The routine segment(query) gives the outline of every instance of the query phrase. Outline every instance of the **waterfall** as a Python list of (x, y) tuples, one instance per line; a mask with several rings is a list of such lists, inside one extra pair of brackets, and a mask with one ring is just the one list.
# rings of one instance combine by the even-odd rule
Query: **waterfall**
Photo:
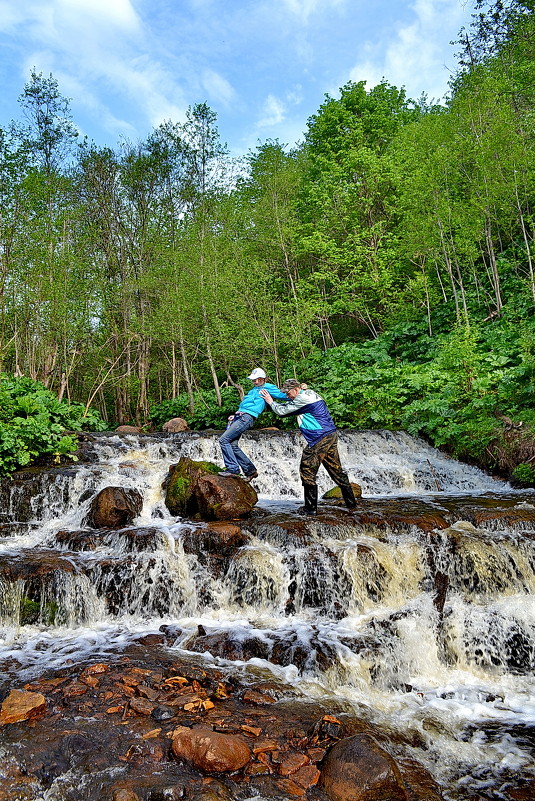
[[(22, 682), (65, 663), (112, 654), (143, 633), (166, 631), (170, 649), (205, 654), (203, 658), (245, 670), (261, 667), (315, 698), (341, 697), (363, 716), (393, 731), (412, 732), (414, 754), (457, 799), (468, 782), (472, 793), (507, 770), (530, 773), (534, 767), (528, 744), (514, 732), (535, 725), (532, 676), (535, 665), (535, 494), (517, 491), (477, 469), (461, 464), (403, 432), (340, 432), (340, 454), (351, 480), (362, 486), (364, 515), (360, 521), (341, 511), (332, 517), (321, 515), (306, 521), (305, 536), (296, 529), (296, 508), (302, 494), (297, 472), (302, 441), (296, 432), (259, 431), (243, 436), (242, 447), (257, 465), (259, 505), (264, 514), (241, 523), (247, 542), (227, 555), (194, 548), (196, 533), (207, 525), (169, 516), (161, 488), (169, 467), (182, 456), (222, 463), (216, 435), (212, 432), (156, 436), (95, 436), (87, 462), (39, 474), (30, 485), (23, 476), (2, 484), (3, 524), (0, 530), (0, 664), (15, 666)], [(85, 520), (92, 497), (105, 486), (136, 488), (143, 496), (143, 508), (133, 527), (84, 540)], [(418, 526), (413, 511), (421, 507), (442, 525)], [(323, 470), (319, 472), (320, 495), (333, 486)], [(492, 515), (493, 503), (502, 511)]]

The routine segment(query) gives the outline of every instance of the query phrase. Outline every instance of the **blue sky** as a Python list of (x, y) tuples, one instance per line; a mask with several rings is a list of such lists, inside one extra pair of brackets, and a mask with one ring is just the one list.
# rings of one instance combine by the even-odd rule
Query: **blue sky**
[(70, 99), (73, 118), (81, 132), (100, 145), (114, 146), (123, 138), (133, 141), (144, 139), (153, 128), (165, 120), (182, 121), (186, 107), (204, 101), (217, 113), (220, 135), (235, 156), (270, 138), (290, 145), (302, 139), (308, 117), (316, 112), (326, 93), (336, 97), (339, 88), (349, 80), (366, 80), (369, 89), (383, 77), (396, 86), (405, 86), (408, 96), (416, 98), (423, 92), (439, 101), (447, 91), (447, 82), (456, 66), (452, 41), (462, 25), (468, 26), (473, 9), (471, 0), (225, 0), (0, 0), (0, 127), (21, 115), (17, 99), (33, 68), (57, 79), (61, 93)]

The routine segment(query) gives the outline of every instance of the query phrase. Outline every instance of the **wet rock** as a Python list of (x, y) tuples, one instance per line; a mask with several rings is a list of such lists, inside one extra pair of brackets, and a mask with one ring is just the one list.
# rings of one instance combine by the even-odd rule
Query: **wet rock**
[(171, 719), (176, 716), (178, 710), (172, 709), (166, 706), (157, 706), (150, 714), (153, 719), (159, 722), (164, 722)]
[(5, 725), (25, 721), (43, 714), (46, 710), (46, 699), (41, 693), (37, 693), (15, 689), (11, 691), (2, 704), (0, 712), (0, 725)]
[(251, 760), (251, 752), (247, 744), (240, 736), (216, 732), (204, 726), (196, 726), (191, 729), (180, 727), (175, 730), (172, 742), (172, 751), (176, 758), (190, 762), (198, 769), (205, 773), (235, 772), (246, 765)]
[(143, 697), (134, 697), (130, 699), (129, 708), (135, 712), (140, 715), (151, 715), (156, 708), (156, 704), (152, 702), (148, 699)]
[(394, 759), (369, 735), (360, 734), (338, 741), (330, 751), (322, 764), (321, 777), (321, 786), (332, 801), (394, 801), (410, 801), (405, 787), (401, 772)]
[(171, 514), (185, 516), (193, 516), (199, 511), (195, 494), (195, 488), (198, 480), (202, 475), (219, 473), (221, 469), (213, 463), (193, 460), (186, 457), (181, 457), (176, 465), (171, 465), (163, 485), (165, 492), (165, 503)]
[(90, 530), (61, 530), (56, 533), (56, 541), (58, 544), (75, 551), (83, 551), (94, 550), (99, 546), (100, 540), (99, 533), (92, 529)]
[[(79, 572), (79, 568), (72, 560), (72, 554), (68, 559), (60, 552), (45, 549), (41, 550), (34, 549), (20, 551), (13, 555), (2, 555), (0, 559), (0, 575), (9, 581), (21, 581), (30, 582), (34, 579), (46, 577), (56, 573), (62, 574)], [(29, 596), (28, 588), (26, 587)]]
[(409, 790), (410, 801), (444, 801), (438, 784), (424, 767), (418, 761), (411, 759), (400, 759), (397, 764), (402, 774), (404, 782)]
[(199, 512), (202, 519), (211, 520), (228, 520), (242, 517), (248, 514), (256, 504), (258, 499), (257, 493), (250, 484), (238, 478), (221, 477), (214, 475), (204, 475), (198, 481), (195, 488), (195, 495)]
[(150, 790), (146, 801), (180, 801), (180, 799), (184, 798), (185, 790), (182, 785), (175, 784), (159, 788), (154, 788)]
[(187, 649), (199, 653), (210, 653), (214, 656), (219, 656), (226, 659), (244, 661), (254, 658), (267, 659), (269, 655), (269, 644), (264, 640), (258, 637), (250, 636), (239, 637), (233, 636), (232, 632), (215, 632), (217, 633), (198, 636), (184, 645)]
[(162, 427), (162, 431), (169, 433), (178, 433), (186, 431), (189, 431), (189, 427), (186, 421), (183, 418), (177, 417), (165, 422)]
[(112, 796), (112, 801), (140, 801), (139, 797), (133, 790), (126, 788), (120, 788), (114, 790)]
[(276, 700), (269, 692), (256, 689), (248, 689), (243, 694), (242, 699), (244, 703), (251, 704), (257, 706), (272, 705)]
[(140, 493), (134, 489), (118, 487), (106, 487), (98, 493), (92, 501), (87, 520), (88, 525), (97, 528), (119, 529), (132, 523), (135, 517), (140, 514), (143, 503)]
[[(11, 523), (16, 521), (20, 523), (39, 520), (49, 504), (51, 493), (56, 504), (60, 499), (66, 506), (69, 496), (69, 480), (75, 475), (76, 469), (72, 468), (33, 467), (17, 471), (9, 477), (0, 480), (0, 520)], [(3, 520), (4, 516), (8, 519)]]
[(249, 540), (249, 536), (237, 525), (223, 521), (211, 521), (205, 527), (192, 529), (184, 533), (183, 544), (185, 553), (198, 553), (202, 552), (224, 556), (229, 556), (238, 548), (246, 544)]
[[(342, 493), (340, 487), (336, 486), (322, 495), (322, 499), (327, 500), (338, 500), (343, 498)], [(356, 483), (350, 482), (354, 494), (356, 498), (360, 498), (362, 495), (362, 490), (360, 485)]]
[(234, 797), (222, 783), (216, 780), (213, 780), (207, 785), (198, 790), (192, 797), (192, 801), (233, 801)]

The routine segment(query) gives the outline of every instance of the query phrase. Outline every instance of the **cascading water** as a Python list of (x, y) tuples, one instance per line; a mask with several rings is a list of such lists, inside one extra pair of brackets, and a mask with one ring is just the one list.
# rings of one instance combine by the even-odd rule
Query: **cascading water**
[[(444, 788), (445, 798), (468, 798), (500, 784), (501, 775), (535, 773), (528, 732), (535, 726), (535, 706), (532, 678), (535, 662), (535, 499), (449, 458), (407, 434), (387, 432), (342, 432), (340, 449), (343, 465), (363, 490), (360, 519), (341, 512), (306, 521), (306, 538), (295, 527), (301, 492), (297, 470), (302, 440), (297, 433), (263, 432), (246, 434), (241, 442), (261, 474), (255, 483), (265, 515), (241, 524), (248, 540), (214, 570), (209, 554), (196, 553), (188, 544), (191, 533), (203, 525), (171, 517), (164, 504), (162, 481), (181, 455), (222, 464), (216, 435), (210, 433), (167, 436), (95, 436), (91, 462), (57, 472), (28, 498), (19, 484), (4, 488), (3, 535), (0, 528), (0, 663), (25, 682), (45, 670), (118, 651), (141, 632), (157, 632), (161, 626), (177, 632), (169, 648), (204, 653), (208, 661), (226, 660), (217, 643), (232, 640), (237, 670), (266, 669), (315, 698), (342, 698), (363, 716), (389, 730), (413, 733), (413, 755), (428, 767)], [(139, 490), (144, 502), (134, 531), (106, 532), (90, 545), (81, 535), (92, 497), (107, 485)], [(450, 524), (420, 526), (410, 520), (416, 504)], [(509, 513), (496, 518), (488, 510), (491, 497), (505, 500)], [(473, 502), (484, 512), (474, 524), (463, 514)], [(332, 486), (324, 471), (319, 471), (320, 494)], [(20, 572), (20, 565), (39, 565), (39, 570)]]

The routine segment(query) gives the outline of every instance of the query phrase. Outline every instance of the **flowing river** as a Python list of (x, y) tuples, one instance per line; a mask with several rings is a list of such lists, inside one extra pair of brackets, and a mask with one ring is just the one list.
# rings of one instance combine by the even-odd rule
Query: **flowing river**
[[(216, 435), (210, 433), (144, 436), (95, 435), (87, 446), (86, 458), (74, 467), (34, 473), (30, 495), (27, 481), (4, 482), (0, 536), (0, 661), (7, 684), (28, 682), (45, 672), (118, 653), (142, 633), (175, 632), (167, 647), (178, 654), (195, 651), (208, 663), (229, 665), (229, 659), (201, 644), (229, 638), (242, 657), (233, 661), (238, 674), (255, 671), (297, 688), (308, 698), (342, 700), (359, 715), (393, 733), (402, 731), (412, 753), (434, 775), (447, 799), (499, 798), (502, 777), (535, 775), (535, 696), (533, 682), (535, 660), (535, 493), (517, 491), (470, 466), (452, 460), (407, 434), (378, 431), (341, 432), (340, 453), (351, 479), (362, 487), (361, 516), (355, 519), (343, 512), (328, 520), (329, 506), (321, 502), (319, 518), (306, 521), (307, 537), (295, 535), (292, 528), (302, 496), (297, 470), (302, 441), (298, 433), (259, 431), (243, 436), (243, 447), (257, 465), (260, 515), (242, 524), (249, 537), (220, 572), (185, 544), (198, 523), (169, 516), (161, 486), (170, 466), (182, 455), (222, 464)], [(144, 503), (135, 528), (148, 533), (144, 545), (121, 532), (111, 532), (90, 549), (75, 548), (68, 534), (82, 531), (92, 497), (107, 485), (139, 490)], [(319, 472), (320, 494), (333, 486), (324, 471)], [(53, 784), (41, 798), (62, 799), (61, 791)], [(428, 526), (413, 523), (423, 508)], [(437, 604), (437, 575), (442, 580), (443, 594)], [(436, 528), (433, 515), (448, 522)]]

